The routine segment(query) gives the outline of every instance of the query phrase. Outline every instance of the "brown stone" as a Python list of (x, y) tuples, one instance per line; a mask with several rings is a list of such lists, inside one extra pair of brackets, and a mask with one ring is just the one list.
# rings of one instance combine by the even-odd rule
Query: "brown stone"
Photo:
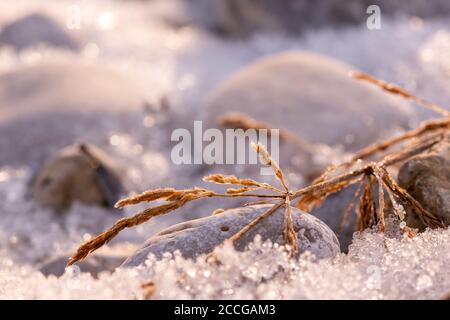
[[(426, 209), (435, 216), (440, 218), (448, 226), (450, 223), (450, 140), (446, 140), (433, 147), (429, 152), (419, 155), (404, 163), (400, 169), (398, 176), (399, 184), (404, 188)], [(407, 213), (406, 221), (409, 226), (423, 231), (426, 227), (417, 214), (409, 209)]]
[(35, 200), (39, 203), (44, 206), (50, 207), (57, 211), (61, 211), (70, 207), (73, 201), (79, 201), (86, 204), (112, 207), (117, 200), (121, 191), (120, 174), (117, 166), (111, 158), (99, 149), (91, 145), (77, 144), (63, 149), (45, 164), (36, 174), (31, 184), (31, 192)]

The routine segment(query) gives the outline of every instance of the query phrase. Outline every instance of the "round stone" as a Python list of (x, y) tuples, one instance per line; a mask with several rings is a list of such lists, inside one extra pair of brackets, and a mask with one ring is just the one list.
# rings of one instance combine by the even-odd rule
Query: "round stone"
[(9, 151), (0, 153), (0, 166), (12, 163), (20, 165), (34, 165), (42, 162), (47, 155), (63, 147), (78, 141), (100, 144), (106, 141), (108, 132), (115, 130), (130, 130), (136, 126), (136, 120), (142, 116), (146, 90), (142, 84), (134, 78), (115, 69), (97, 63), (93, 64), (78, 58), (69, 58), (52, 62), (45, 61), (38, 64), (19, 67), (13, 71), (0, 74), (0, 135), (9, 139), (0, 139), (0, 149)]
[(91, 145), (78, 144), (63, 149), (52, 158), (46, 162), (44, 166), (36, 173), (30, 185), (33, 198), (40, 204), (60, 212), (69, 207), (75, 201), (79, 201), (87, 204), (108, 207), (112, 207), (118, 199), (122, 191), (120, 179), (120, 173), (117, 166), (111, 158), (99, 149)]
[[(149, 238), (139, 250), (122, 264), (127, 267), (143, 264), (149, 254), (154, 254), (157, 258), (161, 258), (165, 252), (172, 252), (179, 250), (185, 258), (194, 258), (202, 254), (212, 252), (214, 248), (243, 228), (254, 219), (269, 209), (272, 205), (256, 205), (231, 209), (215, 215), (178, 224), (168, 228)], [(323, 222), (311, 215), (292, 207), (293, 225), (298, 237), (298, 253), (309, 251), (318, 259), (327, 258), (332, 258), (340, 252), (339, 243), (334, 233)], [(269, 239), (274, 242), (282, 244), (284, 242), (282, 234), (284, 218), (284, 210), (281, 208), (251, 229), (251, 230), (235, 243), (235, 248), (242, 251), (259, 233), (263, 240)]]
[(80, 50), (80, 44), (78, 40), (49, 16), (41, 13), (33, 13), (19, 18), (3, 26), (0, 32), (0, 45), (7, 45), (12, 46), (18, 50), (25, 49), (34, 45), (43, 44), (55, 47), (60, 47), (76, 51)]
[(355, 151), (381, 138), (389, 136), (394, 131), (408, 127), (414, 118), (414, 112), (407, 102), (386, 93), (372, 85), (354, 80), (349, 76), (349, 72), (356, 69), (351, 66), (330, 58), (310, 53), (293, 51), (274, 55), (261, 59), (242, 69), (227, 79), (207, 97), (205, 105), (206, 127), (217, 128), (220, 124), (220, 119), (226, 114), (241, 112), (258, 121), (270, 124), (272, 128), (286, 129), (300, 138), (312, 143), (319, 143), (335, 146), (342, 145), (346, 151)]
[[(441, 219), (446, 226), (450, 225), (450, 141), (446, 140), (433, 147), (430, 151), (415, 157), (405, 162), (401, 167), (399, 171), (398, 178), (399, 184), (404, 188), (427, 210), (435, 216)], [(406, 218), (407, 225), (414, 228), (417, 228), (422, 231), (426, 229), (426, 226), (415, 211), (408, 207)]]

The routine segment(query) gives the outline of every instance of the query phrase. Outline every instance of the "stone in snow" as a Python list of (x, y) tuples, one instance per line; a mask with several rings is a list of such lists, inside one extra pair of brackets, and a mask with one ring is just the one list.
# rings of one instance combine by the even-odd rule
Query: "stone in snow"
[(41, 13), (33, 13), (19, 18), (3, 26), (2, 27), (0, 33), (0, 45), (8, 45), (12, 46), (18, 50), (26, 49), (35, 45), (41, 44), (68, 49), (76, 51), (80, 50), (80, 44), (77, 38), (70, 34), (68, 29), (65, 29), (50, 17)]
[(341, 251), (347, 253), (349, 245), (352, 243), (354, 231), (357, 231), (356, 224), (357, 220), (353, 209), (351, 212), (348, 221), (341, 229), (340, 227), (344, 213), (348, 205), (351, 201), (353, 197), (357, 187), (351, 186), (338, 192), (330, 195), (326, 198), (321, 206), (312, 210), (311, 214), (324, 222), (336, 233), (339, 240)]
[[(437, 217), (441, 218), (446, 226), (450, 225), (450, 140), (447, 139), (433, 147), (430, 151), (415, 157), (405, 162), (401, 167), (398, 176), (399, 184), (409, 192), (424, 208)], [(426, 227), (417, 214), (408, 207), (406, 221), (409, 226), (423, 231)]]
[[(413, 108), (404, 100), (386, 93), (372, 85), (352, 79), (349, 74), (353, 67), (330, 58), (306, 52), (294, 51), (273, 55), (259, 60), (242, 69), (219, 85), (204, 101), (204, 128), (221, 128), (220, 120), (225, 115), (243, 113), (257, 121), (269, 124), (273, 128), (287, 130), (297, 138), (316, 145), (311, 148), (288, 141), (280, 140), (279, 163), (285, 169), (300, 173), (308, 183), (316, 177), (332, 162), (341, 161), (344, 153), (356, 151), (378, 140), (391, 136), (394, 132), (408, 128), (416, 116)], [(229, 166), (224, 165), (220, 167), (226, 173)], [(250, 174), (252, 168), (246, 168), (246, 173)], [(193, 127), (191, 122), (188, 127)]]
[(305, 0), (191, 0), (184, 3), (191, 18), (195, 23), (206, 26), (212, 30), (224, 35), (236, 37), (247, 36), (257, 32), (275, 32), (297, 34), (313, 28), (326, 27), (334, 27), (358, 24), (365, 24), (371, 14), (367, 14), (366, 11), (370, 5), (379, 5), (382, 17), (399, 14), (423, 17), (442, 16), (450, 13), (450, 3), (445, 0), (437, 0), (428, 3), (421, 0), (400, 1), (382, 0), (348, 0), (344, 2), (329, 0), (313, 1)]
[[(415, 118), (414, 109), (404, 100), (386, 93), (372, 85), (354, 80), (349, 75), (349, 71), (354, 70), (352, 66), (315, 54), (297, 51), (273, 55), (262, 59), (242, 69), (225, 81), (209, 95), (205, 103), (206, 120), (205, 127), (218, 127), (220, 117), (227, 113), (242, 112), (259, 121), (269, 123), (274, 128), (287, 129), (298, 137), (307, 141), (332, 146), (331, 153), (323, 146), (315, 152), (310, 153), (287, 142), (280, 142), (280, 165), (286, 170), (302, 174), (307, 184), (332, 161), (341, 160), (342, 153), (335, 147), (340, 146), (342, 151), (351, 153), (379, 140), (391, 136), (395, 131), (407, 128)], [(342, 214), (352, 197), (355, 190), (344, 190), (329, 197), (320, 208), (312, 212), (330, 226), (333, 231), (338, 232)], [(354, 230), (354, 218), (352, 214), (351, 222), (340, 232), (341, 249), (345, 251), (351, 242)], [(223, 166), (219, 171), (229, 173), (227, 166)], [(254, 177), (249, 168), (247, 174)]]
[[(179, 250), (184, 257), (193, 258), (213, 251), (215, 247), (237, 232), (254, 219), (270, 208), (270, 204), (243, 207), (227, 210), (219, 214), (178, 224), (168, 228), (149, 238), (139, 250), (125, 261), (122, 266), (127, 267), (136, 266), (144, 263), (149, 254), (154, 254), (157, 258), (161, 258), (165, 252), (172, 252)], [(298, 236), (299, 253), (308, 251), (314, 254), (318, 259), (335, 257), (340, 252), (339, 243), (333, 231), (323, 222), (311, 215), (292, 207), (292, 216), (295, 230)], [(283, 243), (282, 231), (284, 218), (284, 209), (280, 208), (273, 214), (262, 221), (235, 243), (236, 249), (242, 251), (254, 238), (258, 233), (264, 240), (268, 239), (278, 243)]]
[(63, 149), (46, 163), (35, 175), (32, 180), (30, 186), (32, 195), (35, 201), (56, 211), (60, 212), (68, 208), (74, 201), (78, 201), (88, 204), (108, 207), (112, 207), (119, 197), (122, 192), (122, 188), (120, 178), (121, 173), (117, 166), (112, 159), (101, 150), (91, 145), (76, 144)]
[(259, 121), (271, 124), (273, 128), (283, 128), (310, 142), (326, 144), (332, 146), (343, 145), (346, 151), (355, 151), (383, 137), (389, 136), (393, 131), (408, 127), (415, 115), (408, 103), (401, 99), (385, 93), (372, 85), (352, 79), (348, 73), (356, 68), (336, 60), (315, 54), (297, 51), (273, 55), (259, 60), (242, 69), (227, 79), (207, 97), (205, 110), (207, 123), (206, 127), (217, 127), (220, 117), (228, 113), (242, 112)]

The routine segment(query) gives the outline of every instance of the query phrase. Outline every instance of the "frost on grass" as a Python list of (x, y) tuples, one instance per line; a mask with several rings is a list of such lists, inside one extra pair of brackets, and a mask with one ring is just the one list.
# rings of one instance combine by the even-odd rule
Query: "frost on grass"
[(407, 237), (397, 238), (386, 238), (370, 229), (357, 235), (348, 255), (342, 254), (331, 261), (325, 260), (314, 263), (311, 254), (305, 253), (297, 261), (288, 258), (285, 248), (256, 238), (247, 251), (237, 252), (229, 245), (218, 250), (221, 264), (207, 263), (201, 256), (197, 261), (183, 259), (179, 254), (168, 254), (159, 262), (150, 255), (145, 266), (129, 269), (118, 269), (112, 274), (100, 274), (99, 279), (93, 279), (88, 273), (80, 273), (76, 266), (70, 267), (62, 277), (44, 276), (28, 267), (15, 267), (11, 261), (3, 256), (0, 260), (0, 298), (65, 299), (92, 299), (101, 298), (124, 299), (144, 299), (142, 284), (151, 281), (155, 284), (156, 290), (152, 295), (152, 299), (216, 299), (220, 298), (235, 299), (435, 299), (444, 297), (450, 289), (450, 230), (429, 230), (411, 239)]

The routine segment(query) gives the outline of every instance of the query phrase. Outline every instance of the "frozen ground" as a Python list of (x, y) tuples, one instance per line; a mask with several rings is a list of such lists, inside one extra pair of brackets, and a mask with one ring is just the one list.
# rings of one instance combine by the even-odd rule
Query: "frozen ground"
[[(376, 299), (393, 298), (440, 298), (450, 291), (449, 252), (450, 234), (448, 230), (428, 231), (413, 239), (382, 239), (379, 235), (367, 232), (357, 238), (347, 255), (317, 264), (304, 257), (298, 262), (288, 262), (280, 250), (256, 243), (250, 252), (237, 254), (226, 248), (222, 253), (225, 264), (217, 268), (180, 259), (151, 262), (146, 268), (116, 271), (113, 275), (103, 274), (98, 280), (72, 269), (61, 278), (45, 277), (37, 271), (37, 265), (47, 259), (74, 249), (84, 240), (110, 226), (118, 217), (104, 210), (76, 204), (63, 219), (55, 219), (50, 212), (35, 205), (26, 197), (26, 185), (32, 171), (31, 165), (19, 166), (13, 162), (0, 169), (0, 298), (142, 298), (141, 283), (157, 278), (155, 298), (362, 298)], [(450, 20), (423, 21), (419, 19), (384, 20), (381, 31), (369, 31), (364, 26), (339, 30), (324, 29), (310, 32), (296, 39), (260, 33), (247, 42), (223, 40), (194, 27), (176, 28), (165, 22), (178, 19), (176, 1), (150, 1), (148, 5), (140, 2), (98, 1), (79, 1), (82, 11), (81, 30), (75, 31), (87, 40), (79, 58), (100, 61), (142, 80), (148, 89), (149, 102), (166, 95), (177, 114), (197, 112), (200, 98), (232, 72), (259, 56), (291, 49), (305, 49), (335, 57), (384, 79), (399, 83), (423, 97), (446, 106), (450, 100)], [(127, 177), (128, 189), (139, 191), (155, 186), (195, 185), (190, 176), (178, 168), (173, 168), (168, 159), (167, 139), (163, 134), (164, 118), (141, 115), (135, 118), (132, 130), (126, 130), (115, 122), (105, 122), (93, 137), (88, 131), (83, 138), (95, 142), (129, 166)], [(0, 49), (0, 71), (14, 70), (22, 65), (57, 59), (71, 59), (77, 54), (51, 48), (39, 47), (17, 53), (7, 48)], [(71, 1), (47, 1), (15, 0), (13, 6), (10, 1), (0, 0), (0, 22), (7, 21), (34, 8), (50, 12), (65, 25)], [(123, 242), (140, 243), (155, 231), (184, 219), (175, 212), (123, 233), (113, 243)], [(180, 287), (176, 282), (183, 272), (187, 273)], [(125, 215), (132, 215), (138, 208), (125, 209)], [(15, 140), (11, 135), (0, 139)]]

